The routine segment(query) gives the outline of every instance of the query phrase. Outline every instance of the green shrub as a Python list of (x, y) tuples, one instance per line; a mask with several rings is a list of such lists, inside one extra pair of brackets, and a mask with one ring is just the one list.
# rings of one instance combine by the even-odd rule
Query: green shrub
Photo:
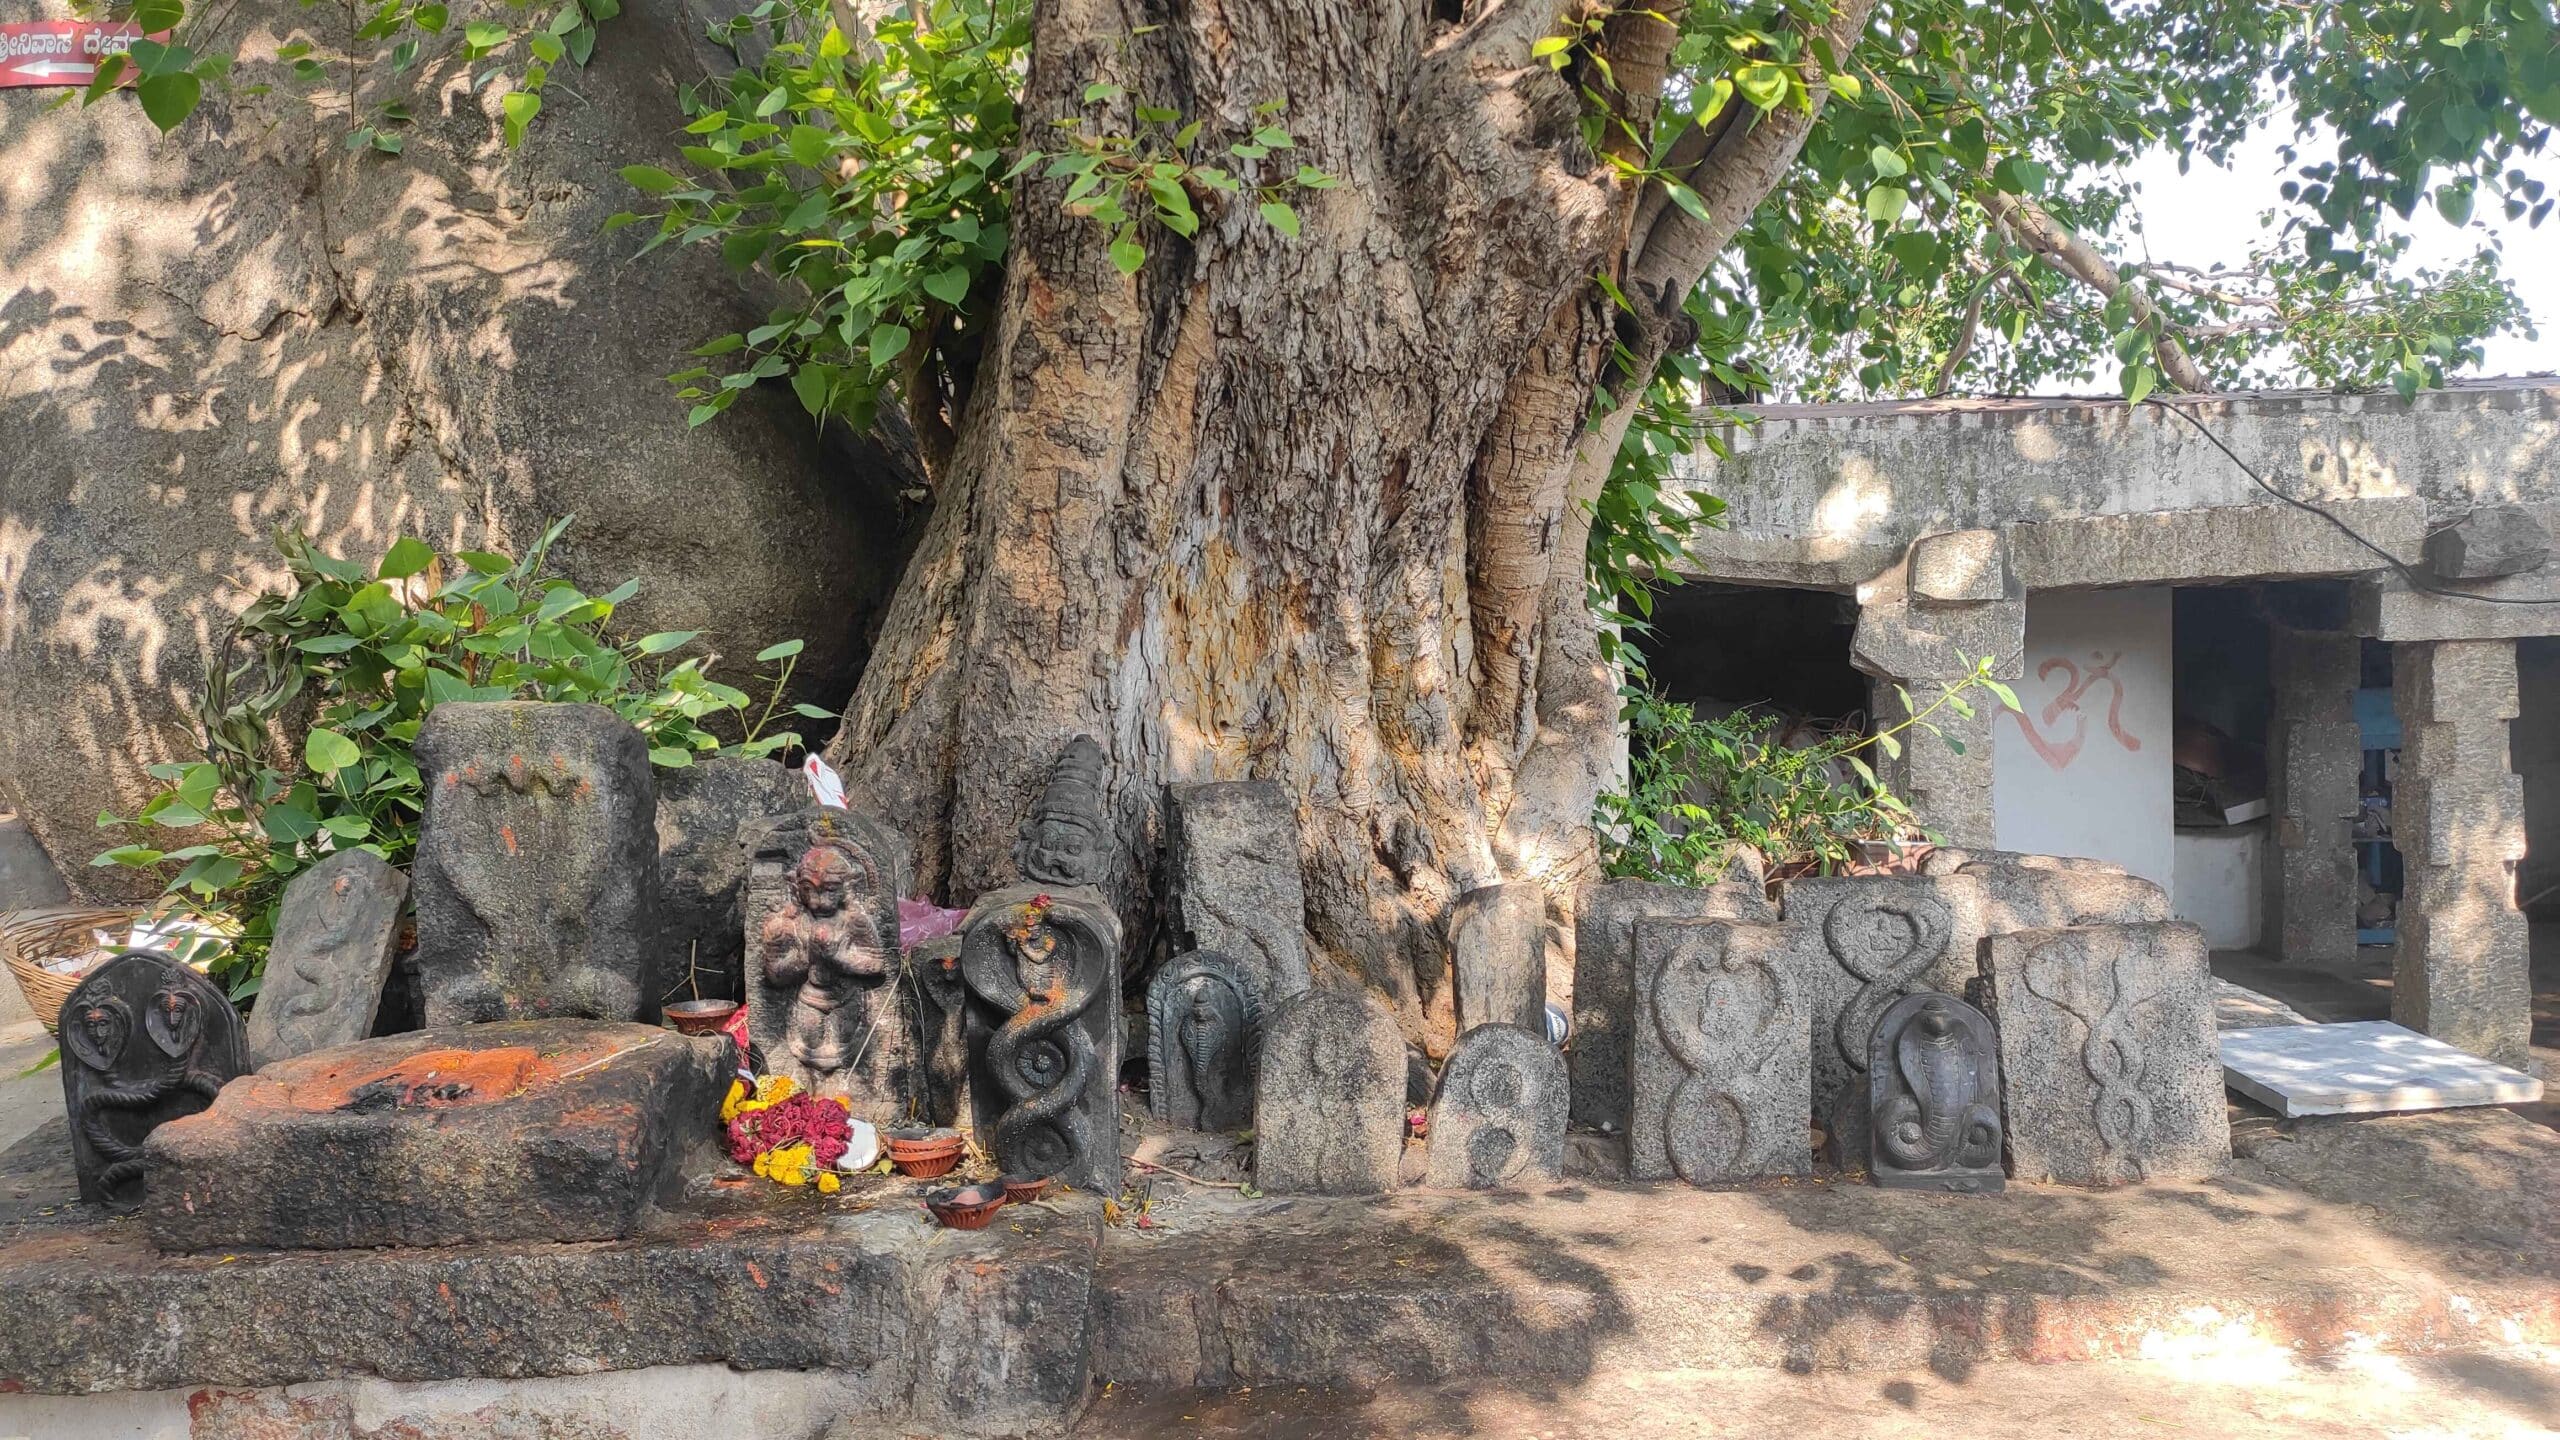
[(1630, 757), (1627, 786), (1600, 796), (1594, 817), (1606, 875), (1688, 885), (1711, 884), (1721, 876), (1731, 846), (1746, 843), (1761, 852), (1771, 868), (1808, 863), (1827, 873), (1851, 861), (1855, 841), (1892, 839), (1914, 824), (1909, 808), (1880, 781), (1863, 755), (1871, 748), (1895, 757), (1906, 732), (1920, 728), (1961, 754), (1962, 742), (1942, 735), (1928, 718), (1943, 707), (1969, 717), (1974, 712), (1963, 693), (1979, 686), (2013, 709), (2015, 696), (1990, 674), (1993, 662), (1987, 658), (1922, 708), (1898, 690), (1906, 718), (1872, 734), (1829, 735), (1807, 745), (1784, 744), (1785, 721), (1777, 714), (1745, 709), (1720, 719), (1701, 719), (1691, 707), (1638, 686), (1627, 690)]
[[(414, 849), (423, 791), (411, 747), (425, 714), (443, 701), (535, 700), (605, 704), (646, 735), (654, 765), (676, 769), (715, 752), (767, 755), (800, 744), (796, 732), (767, 730), (791, 677), (802, 642), (789, 639), (758, 653), (765, 703), (709, 676), (716, 657), (665, 658), (695, 641), (696, 632), (661, 632), (624, 640), (607, 634), (616, 608), (637, 592), (636, 580), (596, 597), (545, 571), (550, 549), (569, 522), (559, 520), (521, 560), (486, 551), (440, 556), (417, 539), (398, 539), (372, 572), (324, 554), (297, 531), (276, 539), (292, 580), (284, 593), (263, 595), (240, 615), (195, 704), (201, 760), (151, 767), (164, 787), (130, 818), (101, 814), (100, 826), (126, 830), (131, 842), (98, 855), (92, 864), (166, 870), (168, 905), (235, 927), (239, 937), (209, 968), (237, 1001), (256, 994), (284, 885), (333, 850), (355, 845), (404, 866)], [(157, 831), (204, 832), (215, 837), (167, 851), (149, 843)], [(795, 704), (794, 713), (831, 720), (827, 711)]]

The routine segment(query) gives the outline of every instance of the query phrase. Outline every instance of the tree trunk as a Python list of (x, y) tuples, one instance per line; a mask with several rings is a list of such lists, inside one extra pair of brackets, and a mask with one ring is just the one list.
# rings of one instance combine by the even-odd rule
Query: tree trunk
[[(1208, 204), (1192, 241), (1151, 229), (1145, 268), (1124, 279), (1097, 224), (1061, 211), (1060, 182), (1024, 181), (1002, 306), (930, 525), (833, 747), (858, 794), (917, 841), (921, 883), (955, 904), (1011, 879), (1014, 831), (1054, 754), (1076, 733), (1091, 733), (1111, 756), (1118, 903), (1144, 935), (1164, 785), (1193, 779), (1274, 778), (1298, 798), (1310, 932), (1328, 961), (1391, 999), (1411, 1036), (1441, 1048), (1449, 1035), (1443, 915), (1457, 893), (1513, 877), (1565, 888), (1589, 865), (1589, 806), (1604, 773), (1616, 706), (1583, 603), (1581, 501), (1608, 460), (1577, 453), (1613, 316), (1592, 275), (1622, 269), (1638, 191), (1585, 143), (1576, 79), (1528, 53), (1558, 23), (1552, 5), (1483, 5), (1450, 24), (1427, 5), (1318, 0), (1175, 4), (1061, 0), (1038, 13), (1023, 132), (1036, 138), (1077, 116), (1128, 132), (1135, 104), (1161, 105), (1239, 139), (1275, 99), (1307, 162), (1343, 183), (1296, 197), (1304, 232), (1283, 237), (1244, 200)], [(1647, 17), (1612, 21), (1606, 37), (1619, 112), (1645, 122), (1672, 30)], [(1092, 80), (1117, 82), (1128, 98), (1088, 108), (1081, 95)]]

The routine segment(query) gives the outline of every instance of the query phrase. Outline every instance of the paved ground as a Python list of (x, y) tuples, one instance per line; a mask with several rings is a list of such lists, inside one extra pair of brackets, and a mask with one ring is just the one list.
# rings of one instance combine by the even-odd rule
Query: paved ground
[[(2338, 966), (2289, 965), (2252, 952), (2220, 952), (2212, 958), (2216, 975), (2279, 999), (2316, 1022), (2390, 1019), (2393, 950), (2387, 946), (2362, 947), (2354, 961)], [(2533, 994), (2532, 1050), (2546, 1083), (2546, 1099), (2536, 1105), (2509, 1107), (2560, 1130), (2560, 923), (2535, 924), (2531, 931), (2531, 979)]]
[(1550, 1386), (1477, 1382), (1332, 1392), (1289, 1387), (1155, 1397), (1105, 1396), (1077, 1423), (1076, 1435), (1217, 1440), (1422, 1440), (1479, 1436), (1489, 1440), (1689, 1440), (1693, 1437), (1792, 1435), (1989, 1440), (2112, 1440), (2155, 1435), (2271, 1440), (2275, 1437), (2455, 1437), (2512, 1440), (2560, 1434), (2560, 1355), (2535, 1349), (2419, 1360), (2369, 1353), (2311, 1362), (2243, 1342), (2118, 1363), (1984, 1365), (1960, 1371), (1800, 1376), (1773, 1370), (1674, 1372), (1610, 1377)]
[[(33, 1018), (0, 1027), (0, 1151), (4, 1151), (65, 1110), (58, 1063), (47, 1063), (55, 1049), (54, 1040)], [(11, 983), (7, 976), (0, 976), (0, 984)]]

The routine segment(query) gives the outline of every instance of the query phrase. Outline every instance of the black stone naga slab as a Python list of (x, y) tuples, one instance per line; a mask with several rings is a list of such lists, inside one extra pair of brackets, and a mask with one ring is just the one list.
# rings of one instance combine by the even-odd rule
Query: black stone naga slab
[(153, 1243), (168, 1253), (219, 1249), (342, 1249), (531, 1240), (610, 1240), (632, 1235), (653, 1203), (675, 1194), (688, 1167), (708, 1168), (717, 1121), (720, 1043), (628, 1023), (552, 1019), (449, 1027), (360, 1042), (281, 1061), (227, 1090), (211, 1109), (155, 1131), (148, 1146), (152, 1197), (144, 1218)]
[(425, 792), (412, 884), (419, 934), (415, 958), (426, 1025), (553, 1017), (629, 1020), (655, 1018), (662, 993), (652, 921), (656, 879), (655, 789), (646, 743), (640, 733), (602, 706), (527, 702), (452, 702), (436, 706), (421, 725), (414, 748)]
[(2004, 1189), (1998, 1055), (1994, 1028), (1981, 1012), (1954, 996), (1926, 991), (1906, 996), (1886, 1009), (1873, 1030), (1867, 1074), (1871, 1107), (1871, 1176), (1881, 1187), (1979, 1193)]
[(409, 887), (408, 876), (368, 850), (337, 851), (286, 886), (264, 977), (245, 1030), (252, 1060), (259, 1067), (299, 1054), (360, 1040), (372, 1032), (397, 949), (401, 915)]
[(1021, 883), (1067, 887), (1098, 885), (1106, 878), (1111, 850), (1111, 829), (1105, 810), (1106, 758), (1097, 741), (1079, 734), (1060, 753), (1031, 813), (1020, 830), (1014, 855)]
[(1078, 1187), (1116, 1194), (1120, 1173), (1116, 1087), (1121, 1033), (1118, 1014), (1120, 930), (1118, 917), (1098, 891), (1085, 886), (1050, 891), (1024, 885), (982, 896), (964, 923), (960, 970), (969, 994), (970, 1089), (978, 1134), (992, 1138), (995, 1157), (1007, 1173), (1055, 1176)]
[(1150, 984), (1147, 997), (1151, 1109), (1158, 1118), (1181, 1128), (1217, 1132), (1236, 1131), (1252, 1124), (1255, 1077), (1259, 1056), (1263, 1009), (1253, 979), (1236, 959), (1202, 950), (1167, 961)]
[(61, 1067), (79, 1196), (88, 1203), (128, 1205), (139, 1200), (145, 1187), (145, 1142), (161, 1125), (205, 1110), (226, 1083), (249, 1070), (249, 1058), (240, 1017), (219, 989), (197, 972), (160, 952), (138, 951), (111, 960), (81, 981), (65, 1002), (60, 1017)]

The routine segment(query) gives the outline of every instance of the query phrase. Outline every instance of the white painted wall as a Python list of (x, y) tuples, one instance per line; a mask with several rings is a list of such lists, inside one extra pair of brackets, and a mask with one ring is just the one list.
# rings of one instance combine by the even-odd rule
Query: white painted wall
[(2003, 849), (2110, 860), (2175, 892), (2172, 760), (2171, 592), (2166, 586), (2129, 589), (2037, 592), (2026, 599), (2025, 675), (2013, 685), (2025, 714), (2003, 712), (1992, 721), (1995, 841)]
[(2179, 831), (2174, 835), (2175, 883), (2171, 888), (2174, 914), (2201, 927), (2210, 948), (2217, 950), (2255, 949), (2262, 929), (2264, 898), (2261, 878), (2268, 832), (2263, 821), (2225, 829)]

